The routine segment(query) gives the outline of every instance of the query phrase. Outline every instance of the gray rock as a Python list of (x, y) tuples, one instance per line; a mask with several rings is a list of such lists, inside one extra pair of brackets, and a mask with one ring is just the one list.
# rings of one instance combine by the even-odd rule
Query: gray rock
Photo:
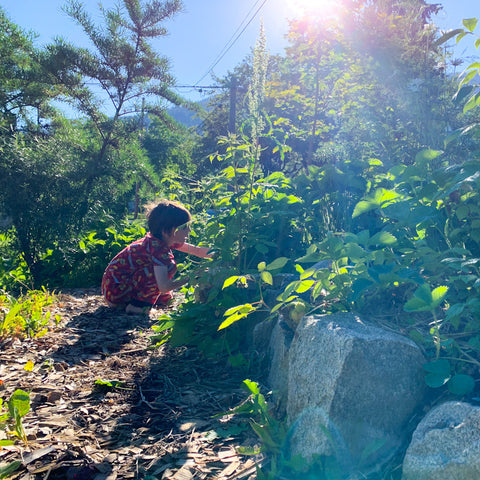
[(351, 314), (307, 316), (299, 324), (289, 351), (287, 412), (290, 425), (290, 451), (292, 455), (298, 454), (310, 460), (316, 455), (335, 455), (345, 472), (361, 468), (363, 472), (376, 470), (398, 452), (409, 434), (407, 424), (422, 401), (425, 391), (422, 368), (424, 358), (419, 348), (409, 339), (399, 335), (364, 323), (357, 317)]
[(294, 334), (285, 322), (281, 314), (276, 320), (269, 319), (259, 323), (254, 327), (253, 336), (253, 345), (258, 358), (266, 361), (268, 373), (267, 380), (269, 386), (272, 390), (272, 398), (276, 404), (277, 411), (282, 414), (286, 412), (286, 401), (288, 394), (288, 386), (289, 350)]
[(288, 396), (288, 382), (289, 360), (289, 350), (294, 334), (284, 322), (281, 316), (276, 323), (272, 333), (269, 348), (271, 359), (271, 367), (269, 372), (268, 381), (273, 391), (273, 399), (275, 400), (279, 412), (284, 412), (286, 409), (286, 403)]
[(461, 402), (446, 402), (430, 411), (420, 423), (414, 433), (404, 459), (402, 480), (478, 480), (480, 476), (480, 407)]

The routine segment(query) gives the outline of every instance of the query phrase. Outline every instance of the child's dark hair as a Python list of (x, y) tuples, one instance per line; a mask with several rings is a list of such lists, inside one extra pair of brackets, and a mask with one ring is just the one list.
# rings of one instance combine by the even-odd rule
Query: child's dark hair
[(178, 202), (167, 200), (162, 200), (157, 203), (152, 203), (146, 206), (146, 216), (147, 218), (149, 231), (156, 237), (161, 239), (164, 231), (170, 232), (171, 230), (191, 221), (191, 216), (188, 210)]

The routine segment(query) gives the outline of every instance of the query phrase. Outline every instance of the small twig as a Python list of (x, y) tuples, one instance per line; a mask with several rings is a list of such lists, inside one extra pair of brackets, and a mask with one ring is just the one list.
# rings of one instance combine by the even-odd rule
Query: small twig
[(141, 386), (138, 386), (140, 395), (141, 397), (141, 402), (145, 403), (150, 409), (155, 410), (161, 410), (158, 408), (154, 407), (151, 403), (146, 400), (143, 394)]
[(148, 351), (146, 347), (142, 347), (144, 348), (140, 348), (129, 350), (115, 352), (115, 355), (122, 355), (135, 353), (146, 352)]

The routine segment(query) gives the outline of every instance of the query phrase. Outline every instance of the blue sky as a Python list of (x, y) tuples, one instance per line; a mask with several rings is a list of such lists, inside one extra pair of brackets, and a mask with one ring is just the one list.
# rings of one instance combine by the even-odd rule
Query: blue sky
[[(170, 58), (173, 72), (178, 85), (195, 85), (207, 72), (224, 48), (249, 19), (253, 19), (238, 40), (212, 71), (218, 76), (224, 75), (244, 58), (255, 44), (260, 28), (260, 21), (263, 20), (267, 38), (267, 47), (271, 53), (282, 53), (286, 42), (284, 38), (288, 26), (287, 17), (294, 15), (291, 5), (293, 0), (267, 0), (257, 15), (252, 16), (264, 0), (184, 0), (185, 9), (166, 25), (169, 32), (168, 36), (157, 41), (155, 47), (158, 52)], [(65, 0), (0, 0), (0, 4), (10, 19), (25, 30), (30, 30), (40, 35), (37, 41), (39, 45), (50, 42), (57, 35), (79, 44), (85, 41), (80, 28), (60, 9)], [(459, 28), (463, 18), (480, 17), (479, 0), (429, 0), (433, 3), (441, 3), (444, 9), (435, 21), (443, 29)], [(473, 43), (465, 38), (457, 49), (456, 55), (470, 58), (477, 53), (473, 48), (465, 48)], [(93, 16), (98, 15), (98, 0), (82, 0), (87, 9)], [(179, 93), (196, 100), (202, 97), (195, 89), (189, 90), (183, 89)], [(102, 4), (107, 7), (114, 5), (116, 0), (102, 0)], [(211, 76), (208, 75), (199, 83), (203, 85), (211, 83)]]

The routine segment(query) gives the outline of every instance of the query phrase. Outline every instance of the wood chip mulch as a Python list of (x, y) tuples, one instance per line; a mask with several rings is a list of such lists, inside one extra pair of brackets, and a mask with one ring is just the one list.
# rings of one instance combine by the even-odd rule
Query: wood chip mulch
[[(236, 446), (254, 446), (255, 440), (243, 421), (235, 417), (214, 417), (241, 403), (247, 395), (240, 387), (244, 378), (222, 361), (205, 360), (195, 349), (163, 347), (151, 350), (151, 326), (162, 311), (152, 311), (149, 316), (130, 316), (107, 309), (97, 290), (82, 290), (60, 294), (53, 310), (61, 315), (61, 322), (42, 337), (35, 339), (3, 341), (0, 345), (0, 396), (5, 402), (18, 387), (30, 393), (31, 410), (22, 420), (28, 437), (27, 446), (20, 441), (11, 447), (0, 447), (0, 466), (19, 459), (23, 464), (8, 478), (22, 480), (113, 480), (117, 479), (176, 480), (211, 479), (239, 480), (256, 478), (255, 458), (237, 454)], [(97, 379), (115, 386), (96, 384)], [(33, 364), (33, 371), (26, 370), (24, 366)]]

